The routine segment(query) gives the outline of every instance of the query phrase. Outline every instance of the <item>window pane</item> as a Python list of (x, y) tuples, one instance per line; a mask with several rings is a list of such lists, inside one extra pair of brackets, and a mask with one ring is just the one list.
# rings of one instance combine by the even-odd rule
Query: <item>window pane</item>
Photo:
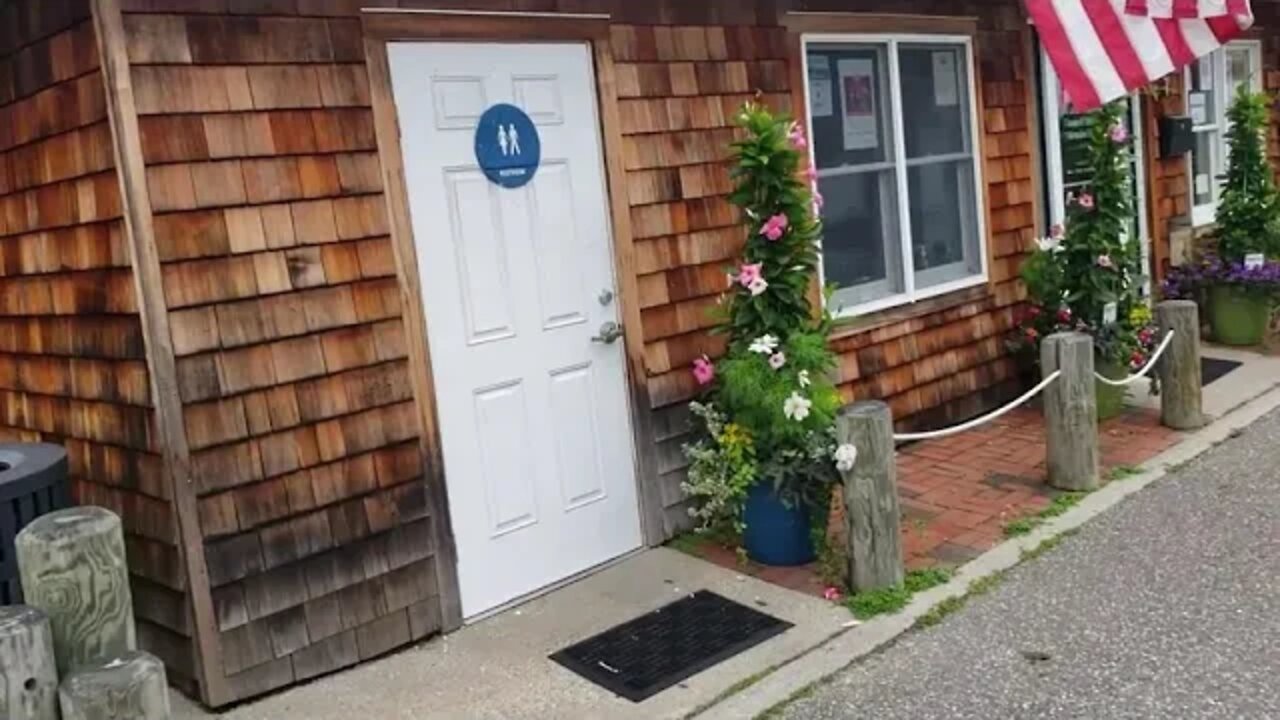
[(1194, 205), (1214, 205), (1214, 189), (1217, 162), (1216, 153), (1218, 142), (1218, 133), (1213, 131), (1197, 133), (1196, 148), (1192, 155), (1192, 177)]
[(809, 45), (808, 56), (809, 92), (815, 155), (819, 169), (882, 163), (893, 159), (891, 124), (892, 113), (888, 91), (888, 63), (886, 46), (861, 44)]
[(905, 136), (906, 156), (912, 158), (970, 152), (969, 106), (967, 66), (963, 45), (901, 45), (899, 51), (900, 73)]
[(1212, 125), (1216, 123), (1218, 110), (1214, 91), (1213, 54), (1201, 58), (1190, 66), (1190, 91), (1188, 97), (1188, 110), (1195, 125)]
[(851, 307), (904, 292), (895, 179), (892, 169), (826, 177), (819, 180), (820, 190), (828, 200), (823, 211), (824, 235), (822, 243), (825, 281), (839, 286), (834, 299), (837, 307)]
[(1241, 85), (1249, 85), (1252, 81), (1253, 64), (1251, 62), (1251, 52), (1245, 48), (1229, 48), (1227, 52), (1228, 60), (1227, 66), (1228, 78), (1232, 98)]
[(908, 173), (912, 235), (912, 253), (916, 288), (924, 289), (980, 274), (982, 269), (972, 160), (937, 162), (910, 167)]

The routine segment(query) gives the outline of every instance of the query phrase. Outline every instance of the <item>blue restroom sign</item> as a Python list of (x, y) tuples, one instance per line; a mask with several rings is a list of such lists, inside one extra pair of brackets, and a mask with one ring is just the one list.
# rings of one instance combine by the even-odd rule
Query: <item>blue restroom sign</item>
[(478, 164), (490, 181), (503, 187), (512, 189), (522, 187), (533, 179), (539, 167), (541, 156), (540, 139), (536, 127), (528, 115), (518, 107), (508, 104), (497, 104), (485, 111), (479, 121), (475, 139), (475, 152)]

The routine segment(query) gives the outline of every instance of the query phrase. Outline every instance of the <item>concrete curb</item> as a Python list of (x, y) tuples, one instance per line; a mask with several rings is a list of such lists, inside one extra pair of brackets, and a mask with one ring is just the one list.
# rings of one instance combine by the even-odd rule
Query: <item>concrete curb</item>
[(1273, 387), (1258, 397), (1237, 407), (1202, 429), (1188, 435), (1182, 442), (1149, 461), (1142, 472), (1124, 479), (1114, 481), (1085, 497), (1069, 511), (1040, 525), (1029, 534), (1008, 540), (961, 567), (949, 583), (916, 595), (905, 609), (898, 613), (880, 617), (836, 636), (825, 643), (779, 667), (742, 690), (688, 716), (704, 720), (739, 720), (756, 717), (884, 646), (911, 629), (919, 618), (949, 598), (964, 596), (974, 582), (1004, 571), (1020, 563), (1024, 552), (1034, 550), (1043, 542), (1079, 527), (1165, 476), (1173, 469), (1195, 458), (1280, 406), (1280, 388)]

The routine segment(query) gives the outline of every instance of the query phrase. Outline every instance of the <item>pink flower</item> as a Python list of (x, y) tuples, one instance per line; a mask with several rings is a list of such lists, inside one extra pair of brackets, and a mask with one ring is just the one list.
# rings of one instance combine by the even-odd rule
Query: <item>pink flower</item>
[(819, 191), (815, 190), (813, 193), (813, 210), (815, 215), (819, 215), (824, 207), (825, 205), (825, 200), (823, 196)]
[(841, 600), (842, 594), (838, 588), (834, 587), (828, 587), (824, 590), (823, 595), (824, 599), (831, 602), (837, 602)]
[(817, 182), (818, 178), (818, 172), (817, 168), (811, 165), (806, 170), (804, 174), (805, 179), (811, 184)]
[(749, 288), (754, 283), (762, 279), (762, 263), (756, 263), (754, 264), (743, 264), (738, 275), (738, 282), (745, 288)]
[(807, 139), (802, 128), (796, 123), (792, 123), (789, 130), (788, 138), (791, 143), (796, 149), (801, 150), (807, 149), (808, 145)]
[(1065, 227), (1060, 223), (1056, 223), (1050, 229), (1050, 238), (1061, 240), (1065, 237)]
[(771, 241), (777, 241), (782, 237), (789, 225), (789, 218), (784, 214), (780, 213), (770, 218), (762, 227), (760, 234), (764, 236)]
[(1141, 351), (1134, 351), (1130, 359), (1130, 364), (1133, 369), (1140, 369), (1146, 363), (1146, 357)]
[(1096, 262), (1099, 267), (1107, 269), (1114, 269), (1114, 263), (1111, 257), (1107, 254), (1103, 254), (1098, 257)]
[(715, 377), (715, 368), (708, 356), (704, 355), (694, 360), (692, 371), (696, 381), (700, 386), (705, 386), (711, 383)]
[(1113, 143), (1122, 144), (1128, 141), (1129, 137), (1129, 133), (1127, 129), (1123, 124), (1118, 123), (1110, 128), (1109, 136)]
[(1138, 333), (1139, 340), (1142, 344), (1146, 345), (1151, 343), (1154, 337), (1154, 331), (1150, 328), (1145, 328)]
[(765, 292), (769, 286), (767, 282), (763, 277), (760, 277), (755, 279), (746, 286), (752, 296), (758, 296)]
[(768, 361), (771, 368), (775, 370), (779, 370), (786, 365), (786, 357), (784, 353), (778, 352), (770, 357)]
[(1089, 193), (1081, 193), (1076, 200), (1079, 206), (1087, 210), (1094, 207), (1095, 203), (1093, 195)]
[(1058, 310), (1057, 315), (1057, 320), (1060, 325), (1069, 325), (1073, 318), (1072, 312), (1069, 308), (1063, 307)]

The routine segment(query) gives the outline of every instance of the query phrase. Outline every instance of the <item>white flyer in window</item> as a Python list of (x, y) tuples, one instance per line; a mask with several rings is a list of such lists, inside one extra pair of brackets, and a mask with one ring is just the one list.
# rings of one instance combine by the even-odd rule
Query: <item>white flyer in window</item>
[(1189, 110), (1194, 125), (1206, 125), (1209, 121), (1207, 107), (1207, 94), (1203, 92), (1194, 92), (1189, 95)]
[(1103, 310), (1102, 325), (1112, 325), (1117, 322), (1118, 310), (1118, 305), (1114, 302), (1110, 302), (1104, 305)]
[(1209, 174), (1198, 174), (1195, 178), (1195, 193), (1198, 195), (1208, 195), (1211, 191), (1211, 182)]
[(844, 148), (848, 150), (864, 150), (879, 147), (879, 137), (874, 76), (874, 64), (871, 60), (855, 59), (840, 59), (838, 65), (842, 95)]
[(955, 51), (936, 51), (932, 53), (933, 78), (935, 99), (935, 105), (939, 107), (955, 106), (959, 104), (959, 90)]
[(809, 55), (808, 60), (808, 76), (811, 112), (812, 117), (831, 117), (834, 113), (834, 102), (832, 82), (832, 74), (830, 58), (822, 55)]

